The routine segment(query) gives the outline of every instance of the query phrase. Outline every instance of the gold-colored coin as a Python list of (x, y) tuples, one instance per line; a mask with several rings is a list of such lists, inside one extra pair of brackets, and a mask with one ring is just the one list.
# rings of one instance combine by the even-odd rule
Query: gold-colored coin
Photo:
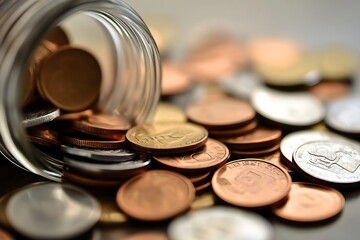
[(359, 60), (357, 58), (350, 50), (340, 46), (333, 46), (324, 50), (321, 55), (320, 60), (320, 72), (323, 78), (327, 80), (345, 80), (351, 77), (355, 72), (359, 64)]
[(153, 119), (154, 124), (155, 123), (168, 122), (186, 122), (187, 119), (184, 111), (179, 107), (173, 104), (162, 102), (160, 102), (157, 106)]
[(206, 142), (208, 137), (208, 131), (204, 128), (198, 125), (189, 123), (155, 123), (149, 124), (139, 125), (132, 128), (126, 133), (126, 138), (132, 148), (136, 150), (154, 154), (175, 154), (188, 152), (203, 146)]
[(41, 90), (42, 95), (54, 105), (63, 110), (71, 112), (80, 111), (90, 108), (95, 104), (99, 97), (101, 82), (101, 69), (99, 64), (95, 58), (89, 53), (81, 49), (69, 47), (63, 47), (43, 60), (40, 68), (38, 86)]

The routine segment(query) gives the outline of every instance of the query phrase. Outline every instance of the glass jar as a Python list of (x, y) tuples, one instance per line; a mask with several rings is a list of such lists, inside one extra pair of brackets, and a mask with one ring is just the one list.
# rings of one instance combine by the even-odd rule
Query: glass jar
[(155, 43), (147, 27), (138, 14), (128, 5), (121, 0), (58, 0), (54, 1), (44, 0), (18, 0), (0, 1), (0, 151), (3, 156), (15, 164), (27, 170), (52, 180), (59, 181), (62, 175), (61, 159), (58, 164), (50, 164), (49, 156), (35, 148), (27, 139), (25, 129), (22, 124), (23, 117), (21, 105), (21, 95), (25, 76), (30, 61), (36, 49), (47, 34), (57, 26), (64, 28), (69, 35), (72, 44), (85, 48), (98, 58), (103, 74), (103, 78), (100, 95), (97, 105), (102, 111), (123, 115), (135, 125), (149, 120), (160, 96), (160, 80), (161, 76), (159, 54)]

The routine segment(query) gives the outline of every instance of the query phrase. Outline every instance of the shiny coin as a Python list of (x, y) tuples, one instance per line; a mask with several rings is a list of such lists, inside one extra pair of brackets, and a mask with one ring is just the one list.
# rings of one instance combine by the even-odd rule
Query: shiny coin
[(12, 236), (6, 231), (0, 228), (0, 239), (3, 240), (14, 240), (16, 239)]
[(342, 194), (335, 189), (311, 183), (296, 182), (292, 184), (288, 199), (286, 202), (278, 206), (273, 209), (273, 213), (277, 216), (284, 219), (297, 222), (316, 222), (325, 220), (335, 216), (340, 213), (343, 208), (345, 204), (345, 200)]
[(136, 158), (136, 153), (126, 148), (111, 150), (95, 149), (81, 148), (70, 146), (65, 145), (61, 145), (61, 149), (63, 152), (74, 156), (83, 157), (94, 160), (106, 162), (114, 162), (127, 161), (132, 160)]
[(174, 104), (164, 102), (160, 102), (157, 106), (157, 107), (154, 114), (153, 121), (154, 123), (169, 122), (186, 122), (187, 118), (183, 110), (179, 107)]
[(309, 92), (317, 98), (324, 102), (334, 101), (347, 96), (350, 92), (350, 88), (349, 84), (342, 82), (327, 81), (323, 81), (309, 88)]
[(226, 240), (244, 239), (259, 240), (269, 240), (274, 238), (274, 233), (271, 224), (265, 219), (256, 213), (234, 208), (222, 206), (215, 206), (215, 207), (194, 211), (173, 220), (168, 227), (168, 232), (170, 239), (175, 240), (217, 240), (221, 239)]
[(360, 98), (349, 98), (332, 102), (328, 104), (328, 110), (325, 119), (325, 123), (331, 128), (337, 131), (344, 133), (353, 135), (360, 136)]
[(86, 176), (103, 178), (108, 179), (126, 179), (133, 176), (141, 173), (145, 171), (150, 166), (151, 160), (149, 156), (141, 154), (138, 158), (134, 160), (121, 162), (117, 163), (98, 163), (86, 162), (82, 161), (66, 156), (64, 158), (64, 164), (68, 171), (78, 173)]
[(293, 157), (293, 152), (301, 145), (305, 143), (317, 140), (324, 140), (339, 139), (339, 138), (343, 139), (341, 136), (334, 134), (330, 132), (323, 132), (311, 130), (303, 130), (301, 131), (297, 131), (289, 134), (284, 137), (281, 141), (280, 148), (283, 159), (287, 165), (292, 166), (293, 166), (292, 155)]
[(200, 126), (189, 123), (156, 123), (152, 124), (137, 125), (126, 132), (126, 138), (130, 145), (133, 149), (155, 154), (176, 154), (191, 151), (203, 146), (206, 143), (208, 136), (207, 130)]
[(91, 228), (99, 220), (100, 214), (100, 207), (96, 199), (82, 190), (73, 186), (50, 183), (24, 189), (12, 196), (6, 208), (6, 214), (12, 226), (22, 234), (28, 237), (36, 239), (63, 239), (77, 236)]
[(195, 186), (199, 185), (205, 181), (206, 183), (206, 181), (212, 174), (211, 170), (210, 172), (203, 173), (197, 174), (186, 174), (186, 175), (184, 174), (194, 185)]
[(358, 185), (360, 181), (360, 150), (359, 146), (346, 142), (330, 139), (332, 140), (320, 140), (306, 143), (297, 148), (293, 154), (293, 160), (299, 172), (308, 178), (326, 184), (330, 184), (342, 187)]
[(275, 152), (269, 155), (261, 156), (261, 159), (265, 161), (268, 161), (277, 165), (283, 168), (288, 172), (290, 173), (293, 172), (292, 168), (290, 168), (286, 165), (284, 163), (281, 158), (281, 154), (280, 151), (275, 151)]
[(161, 94), (164, 95), (169, 96), (178, 94), (182, 93), (186, 91), (191, 87), (192, 83), (189, 75), (183, 70), (182, 70), (180, 66), (177, 66), (169, 61), (167, 62), (163, 62), (162, 65), (162, 79)]
[(101, 69), (96, 59), (89, 53), (80, 49), (68, 47), (63, 47), (54, 53), (48, 56), (43, 60), (40, 68), (38, 84), (41, 91), (50, 102), (60, 109), (71, 112), (84, 110), (92, 107), (98, 99), (99, 95), (102, 76), (101, 75)]
[(215, 130), (208, 130), (210, 135), (215, 137), (216, 138), (223, 138), (236, 137), (248, 134), (256, 129), (258, 123), (255, 119), (248, 124), (247, 125), (229, 129)]
[(161, 166), (181, 172), (204, 172), (209, 171), (215, 168), (224, 164), (230, 157), (230, 153), (227, 147), (219, 141), (209, 138), (205, 145), (203, 149), (184, 155), (178, 155), (169, 157), (161, 156), (153, 156), (154, 160), (156, 160)]
[(345, 80), (349, 78), (354, 74), (356, 69), (358, 66), (358, 60), (354, 53), (349, 49), (339, 46), (332, 46), (323, 50), (321, 54), (320, 63), (320, 72), (323, 78), (327, 80)]
[(75, 130), (87, 134), (103, 138), (110, 139), (114, 139), (118, 135), (124, 134), (131, 126), (128, 120), (124, 118), (119, 116), (102, 113), (95, 114), (91, 114), (88, 118), (76, 121), (72, 121), (70, 125)]
[(233, 149), (242, 150), (256, 149), (260, 148), (264, 148), (275, 145), (279, 142), (280, 142), (281, 136), (282, 135), (281, 130), (277, 129), (262, 127), (257, 127), (255, 130), (247, 134), (241, 136), (230, 138), (221, 138), (220, 140), (224, 143), (226, 144)]
[(274, 164), (258, 159), (245, 159), (241, 160), (236, 160), (228, 163), (216, 171), (212, 179), (212, 187), (217, 196), (221, 199), (230, 204), (237, 206), (249, 208), (256, 208), (267, 207), (283, 200), (287, 195), (291, 186), (291, 177), (284, 169)]
[(146, 221), (160, 221), (172, 218), (188, 209), (195, 198), (195, 190), (193, 185), (189, 179), (179, 174), (173, 172), (162, 170), (152, 170), (140, 175), (136, 176), (128, 181), (120, 187), (116, 197), (118, 205), (126, 214), (136, 219)]
[(216, 129), (231, 128), (245, 125), (251, 122), (255, 117), (255, 112), (251, 106), (246, 102), (241, 100), (229, 98), (221, 97), (216, 99), (210, 100), (201, 101), (197, 103), (191, 105), (187, 108), (186, 113), (189, 119), (194, 122), (203, 126), (210, 129)]
[(35, 126), (52, 121), (53, 120), (60, 115), (60, 110), (57, 108), (44, 103), (45, 104), (37, 104), (30, 107), (25, 109), (24, 114), (24, 118), (22, 122), (24, 127), (26, 128)]
[(319, 100), (307, 93), (290, 93), (282, 92), (265, 88), (261, 88), (254, 91), (251, 100), (253, 106), (260, 115), (277, 125), (288, 128), (305, 128), (319, 123), (325, 117), (325, 108)]

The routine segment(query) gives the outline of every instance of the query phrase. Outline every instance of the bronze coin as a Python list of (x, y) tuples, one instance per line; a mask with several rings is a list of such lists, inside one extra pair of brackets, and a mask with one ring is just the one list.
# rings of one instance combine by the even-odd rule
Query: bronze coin
[(58, 136), (56, 132), (49, 128), (49, 126), (43, 124), (38, 126), (32, 127), (27, 129), (27, 133), (30, 141), (33, 143), (38, 144), (45, 147), (53, 148), (57, 148), (60, 146), (60, 142)]
[(93, 139), (87, 139), (83, 138), (81, 139), (76, 137), (68, 136), (62, 136), (61, 139), (63, 143), (80, 147), (104, 149), (118, 149), (124, 147), (125, 143), (125, 135), (118, 135), (119, 138), (116, 140)]
[(116, 198), (118, 205), (126, 214), (135, 219), (146, 221), (160, 221), (169, 219), (189, 209), (195, 198), (195, 190), (193, 185), (189, 179), (179, 174), (173, 172), (162, 170), (152, 170), (134, 177), (123, 184), (119, 189)]
[(205, 145), (201, 150), (193, 152), (188, 154), (172, 156), (153, 156), (154, 160), (155, 160), (163, 166), (168, 168), (173, 169), (179, 172), (198, 172), (209, 171), (215, 168), (224, 164), (230, 157), (230, 153), (227, 147), (219, 141), (209, 138)]
[(15, 239), (14, 237), (9, 234), (11, 233), (9, 233), (3, 229), (0, 228), (0, 239), (3, 240), (15, 240)]
[(294, 171), (284, 163), (281, 159), (281, 154), (279, 150), (269, 155), (263, 156), (260, 158), (263, 160), (268, 161), (272, 163), (276, 164), (281, 167), (285, 169), (286, 171), (290, 173)]
[(54, 44), (58, 47), (67, 45), (71, 42), (70, 41), (68, 37), (63, 28), (56, 26), (55, 28), (51, 30), (49, 34), (46, 35), (45, 40), (50, 42)]
[(280, 146), (279, 142), (278, 144), (272, 146), (259, 149), (241, 150), (231, 150), (231, 152), (232, 156), (244, 158), (245, 157), (257, 158), (261, 156), (267, 155), (272, 153), (275, 151), (279, 150)]
[(90, 117), (93, 113), (93, 111), (89, 109), (84, 111), (79, 112), (67, 113), (63, 113), (55, 119), (53, 120), (66, 121), (72, 121), (86, 119)]
[(94, 188), (104, 188), (108, 189), (110, 188), (114, 188), (114, 189), (119, 187), (123, 181), (119, 180), (113, 180), (105, 179), (93, 178), (81, 175), (65, 170), (69, 168), (64, 168), (63, 175), (63, 179), (65, 179), (71, 181), (71, 182), (79, 184), (83, 186)]
[(185, 71), (180, 68), (182, 67), (177, 66), (173, 63), (172, 63), (168, 61), (166, 62), (162, 62), (162, 79), (161, 94), (164, 95), (169, 96), (179, 94), (184, 92), (190, 88), (192, 83), (190, 77)]
[(208, 130), (210, 135), (215, 137), (218, 138), (222, 138), (235, 137), (247, 134), (255, 130), (258, 124), (259, 123), (255, 120), (254, 120), (249, 123), (249, 124), (235, 128), (219, 130)]
[(195, 187), (196, 194), (200, 194), (209, 189), (210, 186), (211, 188), (211, 181), (204, 183), (200, 185), (196, 186)]
[(224, 97), (211, 100), (211, 99), (199, 102), (191, 105), (187, 108), (186, 112), (188, 117), (191, 121), (210, 129), (217, 129), (232, 128), (236, 127), (243, 126), (251, 122), (255, 117), (255, 112), (251, 106), (246, 102), (238, 99), (228, 98)]
[(188, 152), (204, 146), (208, 137), (208, 133), (206, 129), (195, 124), (187, 123), (155, 123), (151, 124), (145, 124), (136, 126), (127, 131), (126, 138), (131, 148), (140, 151), (156, 154), (176, 154)]
[(187, 174), (185, 175), (194, 185), (195, 186), (199, 185), (203, 183), (205, 181), (210, 177), (212, 172), (211, 171), (209, 172), (198, 174), (190, 174), (192, 175)]
[(129, 128), (130, 130), (131, 125), (128, 120), (120, 116), (112, 115), (104, 113), (97, 113), (89, 116), (88, 118), (71, 122), (71, 127), (75, 130), (87, 134), (99, 137), (108, 139), (112, 139), (118, 135), (123, 135)]
[(73, 112), (80, 111), (90, 108), (95, 104), (99, 96), (102, 76), (100, 66), (96, 59), (89, 53), (81, 49), (68, 47), (62, 47), (59, 50), (48, 56), (43, 60), (39, 70), (39, 76), (38, 85), (44, 95), (52, 104), (65, 111)]
[(276, 144), (280, 141), (282, 135), (281, 130), (277, 129), (270, 128), (264, 127), (257, 127), (255, 130), (247, 134), (241, 136), (230, 138), (222, 138), (219, 140), (226, 144), (233, 149), (242, 150), (256, 149), (260, 148), (264, 148), (275, 145)]
[(218, 169), (213, 176), (212, 181), (212, 187), (215, 193), (219, 198), (228, 203), (236, 206), (250, 208), (258, 208), (267, 207), (283, 200), (287, 195), (290, 190), (291, 184), (291, 177), (284, 169), (274, 164), (258, 159), (243, 159), (230, 162)]
[(339, 99), (348, 95), (350, 91), (350, 86), (347, 84), (343, 82), (327, 81), (323, 81), (309, 88), (309, 92), (322, 101), (326, 102), (335, 100)]
[(345, 200), (342, 194), (338, 191), (332, 188), (311, 183), (297, 182), (292, 183), (287, 202), (273, 208), (273, 213), (279, 217), (290, 221), (301, 222), (316, 222), (325, 220), (333, 217), (339, 214), (342, 210), (344, 208)]
[(138, 232), (125, 237), (123, 240), (169, 240), (169, 239), (165, 233), (158, 231), (148, 231), (144, 232)]

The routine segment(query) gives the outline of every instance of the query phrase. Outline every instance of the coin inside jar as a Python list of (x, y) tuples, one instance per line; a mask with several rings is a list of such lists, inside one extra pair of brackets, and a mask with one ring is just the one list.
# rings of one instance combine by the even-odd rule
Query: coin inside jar
[(297, 182), (293, 182), (289, 194), (288, 200), (284, 203), (278, 206), (273, 209), (273, 213), (277, 216), (284, 219), (297, 222), (316, 222), (325, 220), (333, 217), (340, 213), (343, 208), (345, 204), (345, 200), (342, 194), (338, 191), (332, 188), (327, 187), (311, 183)]
[(38, 85), (45, 97), (54, 105), (63, 110), (71, 112), (84, 110), (93, 106), (97, 101), (99, 96), (102, 77), (100, 65), (94, 57), (89, 53), (81, 49), (70, 47), (63, 47), (47, 57), (43, 60), (40, 67)]
[(193, 185), (189, 179), (179, 174), (173, 172), (162, 170), (152, 170), (140, 175), (136, 176), (122, 185), (119, 190), (116, 197), (118, 205), (126, 214), (135, 219), (146, 221), (160, 221), (169, 219), (179, 214), (184, 212), (188, 209), (195, 198), (195, 190)]

